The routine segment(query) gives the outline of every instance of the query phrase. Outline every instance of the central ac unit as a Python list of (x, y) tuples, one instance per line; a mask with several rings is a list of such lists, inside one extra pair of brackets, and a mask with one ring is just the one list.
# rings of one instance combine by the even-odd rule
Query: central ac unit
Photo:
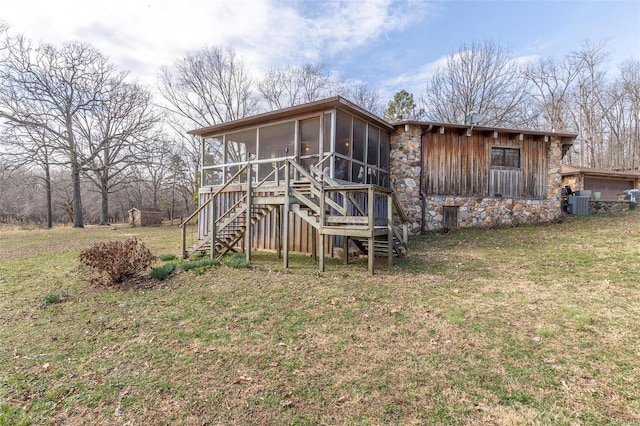
[(571, 214), (578, 215), (584, 215), (589, 213), (589, 196), (569, 196), (568, 198), (569, 210)]

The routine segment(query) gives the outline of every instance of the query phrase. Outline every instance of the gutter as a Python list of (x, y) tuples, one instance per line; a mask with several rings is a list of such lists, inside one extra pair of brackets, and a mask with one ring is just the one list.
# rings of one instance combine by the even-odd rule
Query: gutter
[(420, 234), (425, 236), (426, 232), (426, 195), (424, 191), (424, 162), (423, 158), (424, 148), (424, 136), (428, 133), (430, 133), (433, 128), (433, 124), (429, 124), (427, 128), (421, 132), (420, 139), (420, 186), (421, 208), (421, 219)]

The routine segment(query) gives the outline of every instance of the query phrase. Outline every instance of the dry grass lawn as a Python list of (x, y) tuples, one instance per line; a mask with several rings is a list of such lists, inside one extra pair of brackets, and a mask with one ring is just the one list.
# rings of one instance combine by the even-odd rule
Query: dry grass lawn
[(375, 277), (366, 274), (366, 258), (346, 266), (331, 262), (326, 273), (317, 274), (312, 258), (296, 257), (286, 272), (272, 253), (257, 253), (251, 270), (222, 266), (201, 273), (177, 272), (169, 280), (153, 282), (153, 288), (110, 289), (88, 284), (78, 265), (78, 252), (96, 242), (138, 236), (156, 254), (179, 253), (179, 231), (175, 228), (90, 227), (80, 230), (65, 228), (46, 230), (0, 229), (0, 424), (261, 424), (331, 424), (376, 425), (399, 424), (541, 425), (554, 424), (626, 425), (640, 422), (640, 209), (621, 214), (580, 217), (551, 226), (485, 230), (460, 230), (447, 235), (435, 234), (413, 238), (409, 258), (397, 260), (391, 271), (380, 258)]

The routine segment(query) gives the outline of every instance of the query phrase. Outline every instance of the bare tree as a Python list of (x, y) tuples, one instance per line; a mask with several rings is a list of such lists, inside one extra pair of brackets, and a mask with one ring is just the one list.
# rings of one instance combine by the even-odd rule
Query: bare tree
[(282, 69), (272, 69), (268, 73), (258, 84), (258, 89), (268, 106), (271, 110), (283, 108), (317, 100), (329, 96), (336, 90), (336, 86), (328, 74), (326, 65), (322, 64), (306, 64), (302, 67), (290, 65)]
[(619, 77), (605, 88), (605, 92), (601, 98), (600, 108), (603, 113), (608, 132), (605, 163), (609, 168), (624, 170), (637, 170), (640, 166), (640, 61), (634, 60), (628, 60), (621, 64)]
[(629, 166), (632, 170), (636, 170), (640, 169), (640, 60), (627, 60), (620, 66), (620, 76), (617, 82), (622, 88), (626, 100), (627, 108), (623, 108), (627, 113), (626, 126), (624, 126), (630, 146), (629, 156), (631, 157), (631, 163)]
[(85, 169), (87, 178), (98, 188), (101, 196), (101, 204), (100, 225), (108, 223), (109, 207), (109, 195), (122, 181), (130, 167), (134, 164), (142, 161), (142, 156), (158, 118), (153, 110), (150, 93), (138, 85), (124, 82), (126, 74), (121, 73), (114, 76), (105, 87), (101, 108), (94, 111), (84, 111), (78, 116), (77, 123), (83, 137), (88, 143), (89, 155)]
[[(188, 169), (185, 162), (179, 155), (174, 153), (170, 158), (166, 175), (164, 181), (165, 190), (170, 219), (173, 220), (177, 215), (176, 213), (178, 209), (185, 212), (191, 204), (191, 191), (188, 173)], [(178, 201), (181, 201), (182, 209), (176, 205)]]
[(377, 91), (370, 89), (365, 83), (354, 83), (350, 84), (345, 82), (340, 85), (339, 94), (359, 106), (376, 115), (382, 115), (383, 111), (382, 101)]
[(145, 152), (145, 159), (139, 166), (139, 171), (146, 183), (151, 197), (151, 206), (157, 210), (160, 206), (160, 198), (165, 179), (169, 171), (172, 156), (174, 155), (173, 151), (174, 145), (172, 141), (162, 135), (158, 135), (154, 140), (155, 143), (151, 144)]
[(570, 90), (581, 69), (579, 58), (568, 54), (564, 59), (558, 61), (552, 58), (544, 58), (528, 64), (522, 70), (524, 78), (529, 81), (528, 93), (535, 104), (542, 112), (542, 122), (535, 127), (549, 129), (553, 131), (562, 132), (568, 130), (568, 115)]
[(47, 43), (34, 47), (22, 37), (7, 38), (4, 45), (3, 60), (0, 66), (0, 117), (7, 119), (15, 125), (42, 130), (47, 133), (49, 140), (57, 143), (56, 149), (64, 153), (70, 168), (73, 190), (73, 219), (74, 227), (83, 227), (81, 191), (81, 171), (102, 149), (96, 149), (88, 155), (87, 142), (78, 129), (77, 122), (78, 116), (101, 108), (103, 91), (114, 70), (105, 57), (87, 44), (76, 42), (66, 43), (60, 49)]
[(480, 113), (483, 117), (482, 124), (500, 126), (508, 125), (519, 126), (526, 124), (518, 122), (518, 109), (525, 92), (526, 81), (520, 77), (519, 67), (511, 52), (497, 43), (490, 41), (479, 42), (475, 41), (469, 45), (463, 44), (458, 51), (447, 58), (446, 64), (436, 69), (425, 93), (422, 102), (428, 118), (435, 121), (455, 123), (465, 123), (466, 118), (473, 113)]
[(602, 107), (604, 89), (606, 85), (605, 74), (602, 68), (608, 57), (608, 53), (605, 49), (606, 45), (603, 43), (595, 45), (585, 41), (581, 50), (571, 54), (580, 62), (580, 71), (577, 77), (576, 83), (571, 93), (571, 99), (574, 106), (571, 112), (574, 125), (578, 130), (578, 161), (580, 166), (593, 167), (604, 167), (604, 157), (606, 149), (604, 145), (605, 136), (604, 121), (604, 114)]
[(45, 190), (46, 210), (46, 220), (48, 229), (53, 226), (52, 178), (52, 169), (57, 163), (55, 156), (55, 144), (50, 141), (47, 132), (40, 128), (12, 126), (10, 122), (3, 134), (4, 148), (0, 153), (7, 161), (6, 169), (11, 172), (20, 169), (31, 172), (34, 178), (42, 181)]
[[(166, 111), (166, 123), (175, 134), (180, 138), (176, 140), (187, 154), (186, 158), (189, 166), (191, 179), (194, 180), (199, 169), (201, 155), (200, 138), (187, 135), (187, 131), (197, 127), (203, 127), (248, 116), (258, 111), (258, 99), (254, 92), (254, 83), (242, 61), (238, 58), (233, 48), (206, 47), (196, 53), (188, 55), (175, 63), (173, 67), (162, 67), (159, 77), (159, 91), (165, 101), (162, 105)], [(195, 182), (190, 186), (195, 187)]]
[(166, 108), (171, 112), (184, 119), (192, 126), (202, 127), (227, 121), (239, 119), (257, 111), (257, 100), (253, 94), (253, 82), (241, 60), (238, 59), (233, 48), (215, 48), (205, 48), (194, 54), (190, 54), (175, 63), (173, 68), (163, 67), (160, 74), (159, 91), (167, 103)]

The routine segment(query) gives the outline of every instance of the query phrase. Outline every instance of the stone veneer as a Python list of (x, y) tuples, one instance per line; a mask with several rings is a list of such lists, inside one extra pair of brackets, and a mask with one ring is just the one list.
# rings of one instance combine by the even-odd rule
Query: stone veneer
[(413, 234), (419, 234), (421, 229), (422, 215), (422, 206), (420, 190), (421, 160), (421, 134), (422, 130), (420, 126), (409, 125), (406, 132), (404, 126), (397, 127), (395, 132), (390, 134), (390, 179), (392, 187), (409, 220), (409, 231)]
[(635, 208), (635, 204), (633, 204), (628, 201), (593, 201), (593, 200), (589, 202), (589, 213), (601, 213), (620, 212)]
[[(548, 155), (547, 193), (545, 199), (528, 199), (484, 197), (473, 197), (449, 195), (425, 195), (425, 231), (443, 229), (443, 206), (458, 206), (458, 227), (484, 227), (513, 226), (521, 224), (536, 224), (556, 221), (565, 214), (561, 211), (561, 189), (562, 185), (561, 166), (562, 149), (560, 139), (552, 137), (549, 143)], [(421, 233), (422, 211), (422, 203), (420, 191), (421, 145), (421, 137), (422, 129), (419, 125), (399, 125), (390, 137), (391, 153), (390, 167), (392, 187), (409, 220), (411, 233), (417, 234)]]

